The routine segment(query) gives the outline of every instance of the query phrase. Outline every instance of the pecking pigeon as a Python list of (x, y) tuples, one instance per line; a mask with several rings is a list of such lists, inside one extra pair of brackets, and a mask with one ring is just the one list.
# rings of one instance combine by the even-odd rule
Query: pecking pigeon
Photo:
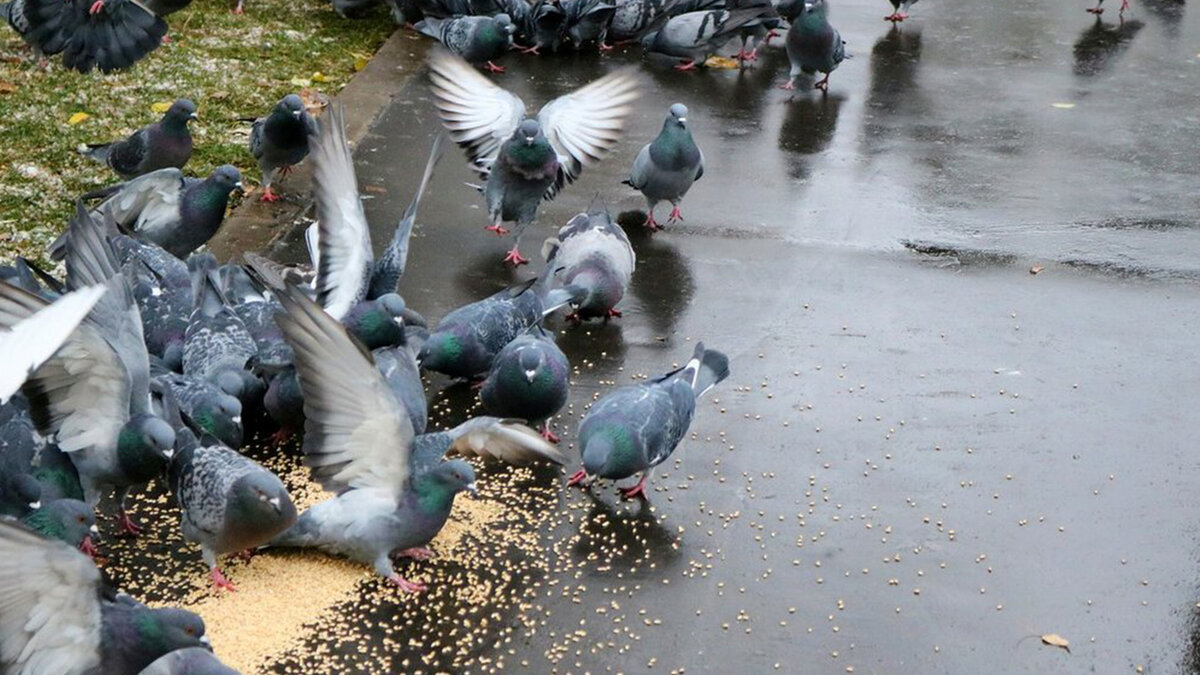
[(480, 398), (488, 414), (501, 417), (522, 419), (532, 423), (543, 421), (541, 436), (550, 442), (557, 443), (560, 439), (550, 430), (549, 419), (561, 409), (567, 400), (570, 365), (566, 356), (538, 323), (510, 342), (496, 355), (491, 368), (480, 389)]
[(508, 15), (503, 13), (493, 16), (459, 16), (448, 18), (426, 18), (414, 26), (419, 32), (437, 40), (450, 50), (474, 65), (480, 66), (491, 72), (502, 73), (506, 69), (493, 63), (511, 48), (516, 27)]
[(279, 101), (269, 115), (254, 121), (249, 137), (249, 149), (257, 161), (262, 175), (263, 187), (262, 201), (273, 202), (282, 198), (270, 188), (277, 169), (285, 175), (290, 171), (292, 166), (301, 162), (309, 154), (309, 137), (317, 133), (318, 123), (307, 111), (300, 97), (295, 94), (289, 94)]
[(200, 277), (193, 310), (185, 336), (182, 361), (184, 374), (215, 385), (225, 393), (238, 398), (245, 410), (260, 400), (265, 387), (258, 378), (247, 370), (247, 365), (258, 352), (258, 347), (239, 315), (234, 310), (225, 296), (216, 271), (203, 269), (196, 272)]
[(806, 0), (803, 10), (788, 30), (785, 39), (786, 50), (791, 66), (788, 79), (780, 88), (791, 90), (795, 88), (795, 82), (801, 73), (810, 74), (819, 71), (826, 75), (813, 86), (827, 93), (829, 76), (845, 58), (845, 44), (838, 31), (828, 23), (824, 0)]
[(578, 50), (591, 43), (595, 43), (600, 51), (608, 51), (612, 49), (606, 42), (608, 32), (617, 7), (611, 0), (563, 0), (561, 4), (566, 15), (566, 32), (574, 48)]
[(690, 361), (682, 368), (650, 381), (619, 388), (603, 397), (591, 407), (579, 427), (578, 437), (584, 468), (573, 474), (567, 484), (576, 485), (595, 477), (619, 480), (641, 472), (641, 477), (635, 486), (622, 490), (624, 497), (645, 496), (644, 486), (653, 469), (668, 458), (687, 432), (694, 414), (696, 400), (729, 374), (728, 358), (720, 352), (705, 349), (699, 342)]
[(55, 499), (47, 502), (24, 517), (21, 522), (33, 532), (45, 538), (59, 540), (90, 555), (96, 553), (91, 537), (98, 534), (94, 513), (91, 507), (84, 502), (72, 499)]
[(637, 93), (637, 77), (632, 69), (617, 70), (571, 93), (558, 97), (544, 106), (536, 119), (526, 118), (525, 105), (517, 96), (495, 85), (460, 58), (444, 49), (435, 48), (430, 58), (432, 89), (441, 120), (455, 142), (465, 148), (474, 168), (486, 179), (483, 191), (491, 223), (486, 229), (501, 234), (508, 232), (500, 223), (516, 220), (516, 242), (504, 260), (518, 265), (528, 261), (519, 253), (519, 239), (524, 229), (534, 221), (540, 201), (552, 199), (565, 185), (577, 179), (584, 167), (600, 158), (616, 144)]
[(650, 143), (642, 147), (635, 159), (628, 179), (624, 183), (642, 192), (647, 201), (648, 215), (644, 225), (652, 230), (663, 227), (654, 219), (654, 207), (661, 201), (668, 201), (674, 206), (668, 217), (668, 224), (683, 219), (679, 207), (680, 202), (695, 181), (700, 179), (704, 172), (704, 155), (694, 141), (687, 120), (688, 108), (679, 102), (669, 107), (668, 115), (658, 136)]
[[(908, 18), (908, 12), (910, 7), (919, 0), (890, 0), (894, 10), (892, 14), (884, 17), (884, 21), (890, 21), (894, 23), (901, 22)], [(1128, 5), (1128, 0), (1123, 0), (1122, 12)], [(1103, 0), (1099, 0), (1097, 6), (1098, 9)]]
[(146, 126), (136, 131), (124, 140), (105, 144), (89, 144), (86, 154), (106, 164), (125, 181), (162, 168), (183, 168), (192, 154), (193, 142), (187, 123), (197, 118), (195, 103), (186, 99), (179, 99), (172, 104), (160, 121)]
[(636, 255), (624, 230), (613, 221), (605, 209), (576, 215), (560, 230), (556, 238), (548, 239), (542, 251), (554, 269), (554, 282), (567, 288), (573, 299), (573, 312), (566, 318), (579, 321), (595, 318), (621, 317), (621, 312), (615, 308), (629, 287), (636, 263)]
[(708, 58), (722, 47), (745, 26), (762, 19), (771, 13), (769, 5), (761, 5), (748, 8), (733, 10), (718, 9), (690, 12), (671, 17), (656, 30), (652, 30), (641, 38), (641, 44), (647, 53), (658, 54), (684, 60), (674, 67), (678, 70), (692, 70), (702, 65)]

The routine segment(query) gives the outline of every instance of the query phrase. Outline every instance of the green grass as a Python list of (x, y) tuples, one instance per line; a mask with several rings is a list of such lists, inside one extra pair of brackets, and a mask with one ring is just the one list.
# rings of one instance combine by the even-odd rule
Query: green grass
[[(113, 141), (162, 116), (151, 105), (185, 97), (196, 101), (201, 119), (192, 123), (195, 151), (184, 172), (204, 176), (215, 166), (229, 162), (241, 169), (248, 188), (259, 179), (258, 169), (246, 146), (249, 125), (238, 118), (263, 116), (280, 97), (306, 87), (329, 96), (337, 93), (355, 73), (355, 62), (374, 53), (395, 27), (382, 6), (359, 20), (341, 19), (324, 0), (246, 0), (246, 15), (233, 15), (231, 0), (197, 0), (189, 8), (168, 17), (170, 40), (128, 71), (106, 76), (95, 72), (85, 75), (64, 69), (55, 58), (44, 68), (7, 25), (0, 27), (0, 181), (0, 262), (21, 254), (42, 261), (45, 247), (66, 225), (77, 195), (120, 180), (105, 166), (78, 153), (83, 143)], [(90, 116), (74, 126), (68, 121), (78, 111)]]

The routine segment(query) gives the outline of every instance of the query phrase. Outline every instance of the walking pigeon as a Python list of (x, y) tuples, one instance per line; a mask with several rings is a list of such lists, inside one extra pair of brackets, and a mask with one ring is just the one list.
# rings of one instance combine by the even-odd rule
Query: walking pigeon
[(536, 119), (526, 117), (525, 104), (515, 95), (495, 85), (460, 58), (444, 49), (435, 48), (430, 58), (432, 89), (439, 114), (452, 139), (465, 149), (474, 167), (486, 181), (482, 189), (491, 223), (486, 229), (501, 234), (508, 232), (500, 223), (516, 220), (516, 241), (504, 261), (520, 265), (528, 261), (519, 252), (519, 238), (526, 227), (534, 221), (540, 201), (552, 199), (566, 184), (576, 180), (585, 166), (599, 159), (616, 144), (637, 93), (637, 78), (632, 69), (617, 70), (571, 93), (558, 97), (544, 106)]
[(728, 357), (698, 343), (691, 359), (684, 367), (653, 380), (619, 388), (603, 397), (592, 406), (580, 425), (578, 435), (584, 467), (569, 478), (568, 485), (576, 485), (595, 477), (619, 480), (641, 472), (641, 477), (635, 486), (622, 490), (624, 497), (645, 496), (645, 484), (653, 469), (668, 458), (687, 432), (694, 414), (696, 400), (729, 374)]
[(493, 16), (459, 16), (448, 18), (426, 18), (414, 26), (418, 31), (441, 42), (444, 46), (474, 65), (496, 73), (505, 72), (505, 68), (493, 62), (511, 48), (516, 27), (506, 13)]
[(566, 318), (578, 321), (595, 318), (621, 317), (621, 312), (615, 308), (629, 287), (636, 263), (636, 255), (624, 230), (613, 221), (605, 209), (576, 215), (559, 231), (557, 237), (548, 239), (543, 248), (543, 253), (554, 270), (554, 281), (565, 288), (573, 298), (573, 312)]
[(642, 192), (647, 201), (648, 215), (644, 225), (652, 230), (663, 227), (654, 219), (654, 207), (661, 201), (669, 201), (673, 207), (667, 222), (672, 223), (683, 219), (679, 207), (680, 202), (695, 181), (702, 177), (704, 170), (704, 155), (693, 139), (687, 120), (688, 108), (679, 102), (669, 107), (668, 115), (658, 136), (650, 143), (642, 147), (634, 161), (629, 178), (622, 182)]
[(192, 154), (193, 142), (187, 123), (197, 118), (195, 103), (186, 99), (180, 99), (174, 102), (159, 121), (139, 129), (124, 140), (105, 144), (89, 144), (86, 154), (106, 164), (125, 181), (162, 168), (183, 168)]
[(292, 166), (302, 161), (309, 154), (309, 137), (317, 133), (318, 126), (316, 120), (309, 115), (300, 97), (295, 94), (289, 94), (279, 101), (269, 115), (254, 121), (249, 138), (249, 148), (261, 171), (263, 186), (261, 201), (273, 202), (282, 199), (271, 187), (277, 169), (285, 175), (290, 171)]
[(611, 0), (563, 0), (561, 4), (566, 15), (566, 32), (574, 48), (578, 50), (590, 43), (595, 43), (600, 51), (609, 51), (613, 48), (606, 43), (608, 31), (617, 7)]
[(829, 76), (845, 58), (845, 44), (837, 30), (830, 25), (827, 19), (824, 0), (807, 0), (799, 17), (792, 23), (785, 38), (785, 47), (791, 66), (788, 80), (780, 87), (789, 91), (795, 88), (795, 82), (801, 73), (810, 74), (819, 71), (826, 75), (813, 86), (827, 93)]
[[(894, 23), (901, 22), (908, 18), (908, 12), (910, 7), (919, 0), (890, 0), (895, 12), (885, 17), (883, 19)], [(1123, 0), (1122, 11), (1128, 6), (1128, 0)], [(1098, 9), (1103, 0), (1098, 0), (1097, 9)]]
[(745, 26), (770, 14), (770, 5), (734, 10), (717, 9), (684, 13), (670, 18), (657, 29), (648, 33), (640, 39), (645, 52), (683, 59), (675, 68), (682, 71), (695, 69), (722, 47)]

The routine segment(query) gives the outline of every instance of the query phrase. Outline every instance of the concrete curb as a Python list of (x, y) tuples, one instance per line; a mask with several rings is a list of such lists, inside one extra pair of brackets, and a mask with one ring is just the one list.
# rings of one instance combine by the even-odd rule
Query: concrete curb
[[(397, 93), (401, 91), (410, 79), (421, 72), (430, 41), (411, 31), (398, 29), (389, 37), (363, 69), (353, 77), (331, 102), (339, 102), (344, 106), (348, 141), (355, 148)], [(249, 196), (227, 217), (221, 229), (208, 244), (209, 250), (222, 262), (239, 256), (246, 251), (261, 251), (292, 234), (297, 224), (310, 209), (312, 202), (309, 189), (311, 170), (308, 163), (302, 163), (285, 179), (275, 181), (285, 200), (271, 204), (257, 201), (257, 193)]]

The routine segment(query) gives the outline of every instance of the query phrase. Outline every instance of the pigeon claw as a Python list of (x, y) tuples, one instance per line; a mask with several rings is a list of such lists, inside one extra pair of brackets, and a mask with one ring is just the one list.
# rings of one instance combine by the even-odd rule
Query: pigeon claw
[(792, 79), (788, 79), (785, 83), (778, 87), (783, 90), (792, 91), (796, 88), (794, 83)]
[(499, 236), (503, 236), (509, 234), (509, 230), (501, 225), (499, 222), (495, 224), (483, 228), (487, 231), (494, 232)]
[(104, 7), (104, 0), (95, 0), (90, 6), (88, 12), (91, 15), (95, 15), (102, 11)]
[(90, 536), (85, 536), (78, 546), (79, 550), (94, 560), (98, 551), (96, 547), (92, 541)]
[(614, 50), (615, 48), (614, 46), (610, 45), (603, 41), (598, 43), (598, 48), (600, 52), (609, 52)]
[(423, 583), (409, 581), (400, 576), (398, 573), (393, 573), (388, 579), (402, 590), (411, 593), (417, 593), (426, 591), (427, 587)]
[(529, 263), (529, 260), (521, 255), (517, 246), (515, 244), (514, 247), (508, 251), (503, 262), (507, 263), (511, 262), (514, 266), (518, 266)]
[(272, 188), (268, 186), (264, 190), (259, 201), (262, 202), (273, 203), (281, 200), (282, 196), (274, 192)]
[(653, 215), (653, 211), (650, 211), (647, 216), (644, 226), (649, 229), (653, 232), (654, 231), (663, 229), (662, 225), (656, 221)]
[(621, 318), (623, 315), (621, 311), (615, 308), (609, 308), (606, 312), (606, 320), (610, 318)]
[(537, 45), (529, 47), (516, 47), (520, 52), (524, 54), (538, 55), (540, 56), (541, 54)]
[(674, 68), (679, 71), (689, 71), (697, 69), (697, 62), (693, 59), (676, 65), (675, 64)]
[(502, 73), (506, 72), (506, 68), (495, 64), (489, 60), (484, 64), (483, 69), (486, 71), (493, 73)]
[(645, 499), (647, 498), (645, 491), (646, 476), (644, 474), (640, 479), (637, 484), (629, 488), (621, 488), (620, 491), (624, 499), (631, 499), (638, 497)]
[(1097, 15), (1097, 16), (1103, 14), (1104, 10), (1101, 6), (1097, 6), (1095, 7), (1086, 9), (1087, 12)]
[(279, 175), (282, 177), (289, 175), (293, 170), (292, 165), (283, 165), (279, 171)]
[(903, 22), (907, 18), (907, 14), (900, 12), (896, 12), (888, 16), (884, 17), (884, 21), (890, 21), (894, 23), (899, 22)]
[(829, 73), (824, 78), (814, 84), (814, 89), (819, 89), (824, 93), (828, 93), (829, 81)]
[(218, 567), (214, 566), (210, 569), (210, 574), (214, 589), (221, 590), (225, 590), (231, 592), (236, 592), (236, 588), (234, 584), (224, 576)]
[(567, 482), (567, 486), (586, 485), (589, 477), (585, 469), (580, 469), (569, 477)]
[(540, 434), (548, 443), (559, 444), (560, 439), (550, 428), (548, 420), (544, 422)]
[(414, 547), (399, 551), (397, 555), (401, 557), (405, 557), (417, 560), (427, 560), (433, 557), (433, 551), (426, 547)]
[(673, 205), (673, 208), (668, 217), (668, 223), (682, 222), (684, 219), (681, 213), (678, 205)]
[(134, 522), (126, 511), (121, 510), (117, 517), (117, 521), (119, 526), (122, 531), (130, 535), (135, 536), (139, 535), (144, 530)]
[(763, 43), (769, 46), (772, 39), (778, 37), (779, 37), (779, 33), (774, 28), (768, 31)]

